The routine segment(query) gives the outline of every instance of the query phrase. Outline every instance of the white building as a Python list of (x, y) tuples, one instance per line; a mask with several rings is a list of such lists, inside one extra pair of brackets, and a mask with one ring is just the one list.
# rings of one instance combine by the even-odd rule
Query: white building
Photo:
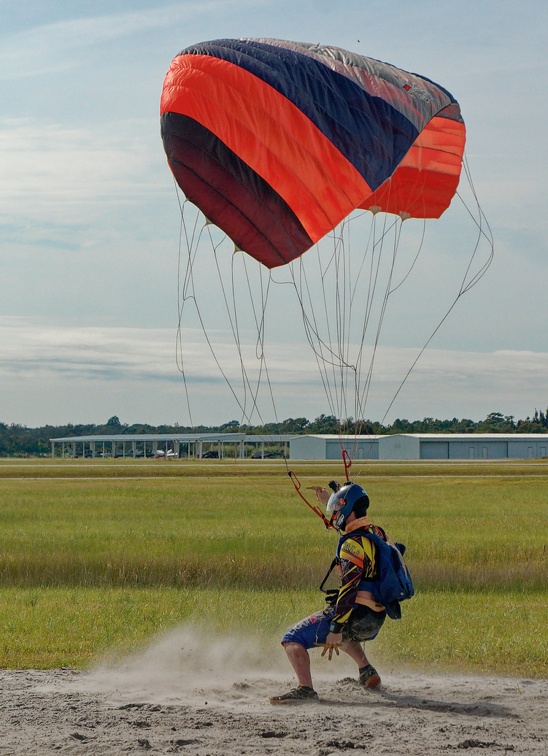
[(145, 457), (149, 456), (211, 458), (224, 457), (228, 446), (232, 446), (229, 456), (244, 458), (251, 448), (254, 457), (260, 458), (273, 456), (272, 449), (277, 448), (276, 456), (288, 456), (288, 450), (290, 435), (275, 435), (263, 436), (238, 433), (179, 433), (155, 434), (120, 434), (65, 437), (50, 439), (52, 457)]
[(340, 459), (342, 448), (346, 449), (351, 459), (379, 460), (492, 459), (531, 459), (548, 457), (548, 434), (396, 434), (380, 436), (352, 436), (322, 435), (300, 436), (290, 440), (290, 457), (294, 459), (323, 460)]
[(324, 434), (306, 435), (290, 438), (290, 458), (306, 460), (326, 460), (341, 459), (342, 448), (347, 451), (351, 459), (359, 460), (379, 459), (379, 440), (386, 437), (373, 435), (363, 436), (356, 436), (352, 435), (344, 436)]
[(548, 434), (397, 434), (383, 437), (380, 447), (380, 458), (389, 460), (435, 459), (513, 459), (540, 458), (548, 456)]

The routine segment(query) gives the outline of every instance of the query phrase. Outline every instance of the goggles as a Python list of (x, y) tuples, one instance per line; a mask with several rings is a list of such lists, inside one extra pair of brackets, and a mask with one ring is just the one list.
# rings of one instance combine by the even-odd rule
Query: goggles
[(344, 498), (340, 497), (339, 492), (335, 492), (331, 494), (331, 495), (327, 503), (326, 508), (326, 514), (332, 518), (332, 519), (345, 503)]

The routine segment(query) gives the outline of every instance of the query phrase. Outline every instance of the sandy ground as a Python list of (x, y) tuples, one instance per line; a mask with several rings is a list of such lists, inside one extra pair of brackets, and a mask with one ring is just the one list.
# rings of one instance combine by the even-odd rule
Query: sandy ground
[(271, 659), (265, 660), (265, 652), (245, 638), (211, 638), (187, 629), (180, 629), (158, 640), (139, 656), (84, 672), (68, 670), (32, 671), (0, 671), (0, 754), (82, 754), (171, 753), (219, 756), (235, 756), (241, 754), (286, 754), (324, 756), (354, 752), (423, 756), (465, 752), (486, 754), (517, 753), (531, 755), (548, 753), (548, 681), (517, 678), (427, 675), (386, 669), (374, 658), (384, 681), (381, 689), (373, 693), (359, 687), (350, 661), (339, 658), (329, 663), (315, 655), (313, 665), (320, 702), (295, 706), (270, 706), (267, 697), (285, 691), (293, 681), (282, 650), (268, 649)]

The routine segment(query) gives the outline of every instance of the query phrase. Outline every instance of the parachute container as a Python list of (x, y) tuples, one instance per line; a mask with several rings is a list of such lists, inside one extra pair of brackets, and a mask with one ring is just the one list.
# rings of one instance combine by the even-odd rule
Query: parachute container
[(465, 139), (465, 128), (458, 103), (446, 89), (419, 75), (410, 73), (388, 64), (334, 47), (267, 39), (231, 39), (206, 42), (187, 48), (175, 57), (164, 81), (161, 102), (161, 133), (169, 165), (184, 195), (233, 240), (235, 245), (271, 269), (296, 259), (339, 224), (357, 208), (396, 214), (403, 218), (438, 218), (448, 207), (459, 183)]

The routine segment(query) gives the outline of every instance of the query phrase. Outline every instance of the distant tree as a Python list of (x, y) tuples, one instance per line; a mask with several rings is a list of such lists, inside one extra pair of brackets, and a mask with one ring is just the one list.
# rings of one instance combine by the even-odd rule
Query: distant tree
[(232, 433), (239, 432), (240, 428), (240, 424), (238, 420), (232, 420), (220, 426), (219, 429), (222, 432)]
[(387, 432), (386, 428), (378, 421), (364, 420), (360, 420), (355, 422), (355, 427), (357, 435), (381, 435)]
[(129, 425), (127, 430), (128, 434), (138, 435), (149, 434), (154, 432), (153, 426), (146, 424), (141, 424), (137, 423), (130, 426)]
[(340, 430), (340, 425), (338, 420), (335, 416), (321, 414), (310, 424), (307, 430), (308, 433), (325, 434), (337, 434)]
[(248, 424), (239, 424), (235, 419), (218, 426), (182, 426), (178, 424), (154, 426), (140, 423), (122, 424), (118, 416), (113, 416), (103, 425), (70, 423), (59, 426), (46, 425), (38, 428), (29, 428), (20, 424), (0, 422), (0, 456), (33, 455), (49, 454), (50, 450), (50, 439), (72, 436), (111, 434), (195, 433), (218, 432), (237, 432), (266, 435), (312, 433), (332, 434), (347, 433), (365, 434), (424, 433), (548, 433), (548, 408), (544, 411), (535, 409), (534, 413), (523, 420), (497, 412), (489, 413), (485, 419), (478, 422), (467, 419), (441, 420), (429, 417), (413, 421), (398, 419), (386, 426), (376, 421), (347, 419), (340, 420), (332, 415), (322, 414), (311, 423), (305, 417), (291, 418), (278, 422), (255, 426)]
[(310, 424), (308, 420), (303, 417), (298, 418), (290, 418), (284, 421), (279, 424), (279, 432), (283, 434), (289, 434), (293, 433), (297, 434), (301, 434), (306, 432)]
[(412, 423), (405, 419), (401, 419), (397, 418), (387, 429), (389, 434), (406, 433), (410, 433), (414, 432)]
[(515, 432), (515, 424), (512, 416), (505, 416), (499, 412), (493, 412), (488, 414), (486, 419), (479, 422), (476, 426), (476, 433), (511, 433)]
[(469, 419), (465, 419), (457, 420), (456, 417), (453, 421), (453, 433), (474, 433), (476, 424), (475, 422)]
[(546, 433), (547, 431), (546, 417), (545, 413), (535, 411), (533, 418), (528, 417), (524, 420), (518, 420), (516, 427), (516, 432), (523, 433)]

